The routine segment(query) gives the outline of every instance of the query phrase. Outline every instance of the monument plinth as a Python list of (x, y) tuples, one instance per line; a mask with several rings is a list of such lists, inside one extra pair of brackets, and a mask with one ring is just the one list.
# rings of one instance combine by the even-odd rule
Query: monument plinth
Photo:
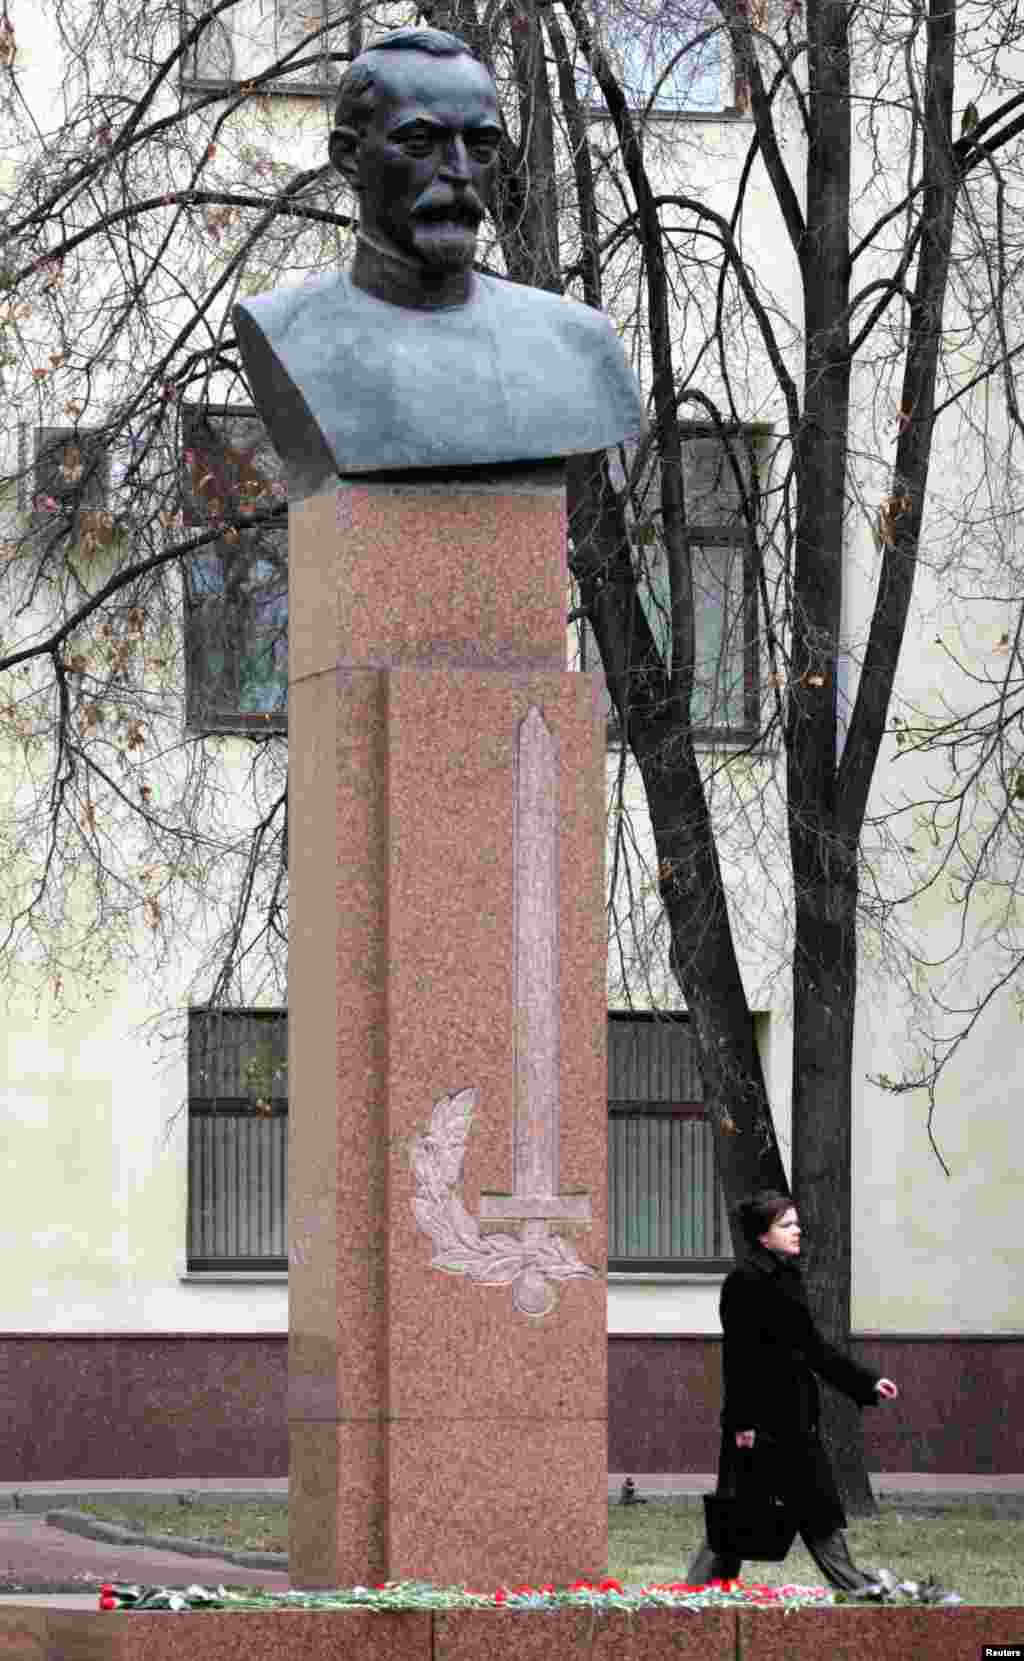
[(290, 526), (290, 1461), (290, 1579), (300, 1588), (419, 1577), (440, 1584), (565, 1579), (606, 1570), (606, 1114), (604, 944), (604, 739), (593, 677), (566, 671), (565, 499), (560, 466), (446, 478), (347, 480), (294, 506)]
[(603, 727), (591, 677), (566, 672), (566, 532), (562, 458), (618, 444), (642, 427), (637, 384), (608, 318), (588, 305), (475, 271), (476, 243), (504, 133), (493, 77), (459, 37), (427, 27), (393, 31), (362, 51), (342, 77), (328, 152), (360, 201), (353, 266), (238, 303), (233, 321), (254, 398), (289, 476), (290, 1576), (299, 1589), (408, 1578), (450, 1583), (569, 1579), (606, 1570), (606, 1137)]

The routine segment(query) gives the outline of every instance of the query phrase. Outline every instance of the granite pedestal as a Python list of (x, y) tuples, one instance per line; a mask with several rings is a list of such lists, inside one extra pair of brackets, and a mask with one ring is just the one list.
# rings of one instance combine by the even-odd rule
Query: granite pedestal
[(291, 512), (289, 630), (290, 1064), (290, 1573), (293, 1586), (311, 1588), (417, 1577), (439, 1584), (569, 1579), (606, 1570), (607, 1430), (604, 842), (604, 744), (594, 676), (567, 672), (563, 471), (558, 466), (449, 479), (386, 477), (348, 482), (296, 505)]

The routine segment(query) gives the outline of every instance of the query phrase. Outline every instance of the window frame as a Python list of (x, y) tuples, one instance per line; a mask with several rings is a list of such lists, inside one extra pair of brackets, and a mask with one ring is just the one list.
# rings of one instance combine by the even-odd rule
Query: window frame
[[(42, 425), (22, 422), (19, 432), (21, 487), (19, 507), (30, 514), (33, 522), (46, 525), (62, 522), (79, 532), (81, 514), (109, 514), (111, 498), (111, 461), (109, 447), (102, 441), (104, 429), (77, 425)], [(51, 471), (57, 467), (56, 454), (60, 446), (78, 445), (82, 453), (83, 470), (89, 470), (89, 476), (78, 484), (71, 482), (53, 487), (40, 478), (40, 464), (52, 460)], [(52, 514), (35, 506), (41, 496), (54, 496), (60, 511)]]
[[(287, 690), (282, 707), (268, 711), (245, 711), (237, 709), (228, 714), (210, 714), (200, 701), (201, 681), (195, 666), (195, 657), (202, 644), (201, 630), (191, 623), (191, 616), (198, 611), (192, 599), (190, 560), (207, 557), (212, 549), (223, 561), (242, 551), (244, 531), (237, 545), (226, 544), (222, 537), (192, 555), (186, 555), (182, 573), (182, 621), (185, 673), (185, 731), (198, 735), (227, 735), (250, 736), (255, 732), (288, 734)], [(269, 437), (259, 412), (250, 404), (182, 405), (183, 428), (180, 432), (177, 465), (182, 478), (182, 499), (187, 500), (183, 474), (187, 465), (183, 457), (188, 448), (187, 423), (190, 417), (203, 415), (227, 420), (232, 417), (257, 421), (268, 444)], [(288, 636), (287, 597), (287, 552), (288, 520), (285, 516), (271, 534), (280, 534), (284, 541), (285, 607), (284, 631), (286, 643)], [(197, 517), (192, 529), (201, 528), (204, 522)], [(185, 506), (185, 524), (189, 525), (189, 509)]]
[[(734, 1255), (702, 1257), (615, 1256), (609, 1249), (608, 1274), (626, 1274), (642, 1278), (651, 1274), (694, 1275), (724, 1275), (735, 1267)], [(614, 1117), (697, 1120), (709, 1123), (706, 1109), (702, 1101), (658, 1099), (638, 1100), (615, 1098), (609, 1094), (607, 1103), (609, 1128)], [(656, 1012), (625, 1010), (607, 1010), (609, 1034), (613, 1023), (641, 1025), (652, 1025), (659, 1022), (691, 1027), (690, 1016), (685, 1012)], [(721, 1182), (717, 1166), (717, 1151), (712, 1137), (712, 1157), (720, 1194)], [(612, 1166), (609, 1158), (609, 1220), (611, 1216)]]
[[(708, 24), (695, 31), (694, 44), (702, 37), (717, 35), (720, 42), (720, 53), (718, 73), (719, 100), (714, 107), (666, 107), (651, 103), (652, 90), (640, 94), (628, 86), (623, 86), (627, 107), (633, 116), (640, 116), (643, 120), (696, 122), (750, 118), (749, 100), (745, 99), (743, 78), (739, 73), (727, 28), (719, 21), (713, 21), (713, 8), (708, 8)], [(595, 75), (590, 80), (599, 97), (595, 99), (580, 91), (580, 105), (588, 121), (609, 121), (613, 119), (603, 100)], [(619, 76), (619, 49), (616, 40), (607, 41), (602, 34), (597, 43), (602, 49), (609, 48), (613, 68)], [(660, 70), (675, 57), (677, 65), (685, 54), (667, 50)], [(582, 67), (590, 74), (584, 58)], [(642, 145), (642, 129), (637, 135)], [(624, 29), (629, 27), (623, 19)]]
[[(759, 739), (761, 728), (760, 645), (760, 618), (758, 604), (758, 550), (755, 536), (746, 522), (741, 520), (733, 526), (687, 522), (683, 537), (689, 547), (727, 547), (741, 550), (743, 571), (743, 695), (744, 717), (743, 722), (726, 726), (692, 722), (693, 737), (697, 743), (719, 745), (723, 743), (748, 744)], [(715, 438), (723, 440), (740, 439), (745, 441), (752, 477), (756, 467), (756, 440), (763, 430), (753, 423), (730, 423), (717, 426), (713, 423), (686, 422), (681, 424), (684, 447), (688, 439)]]
[(250, 1096), (220, 1094), (200, 1095), (193, 1088), (198, 1069), (194, 1035), (203, 1016), (230, 1021), (234, 1016), (274, 1025), (284, 1033), (284, 1055), (287, 1068), (287, 1010), (283, 1008), (212, 1009), (207, 1006), (190, 1006), (187, 1012), (187, 1068), (188, 1078), (187, 1111), (188, 1148), (186, 1168), (186, 1267), (189, 1274), (224, 1273), (287, 1272), (287, 1199), (288, 1175), (287, 1125), (283, 1158), (282, 1223), (285, 1245), (284, 1254), (237, 1254), (233, 1256), (193, 1253), (190, 1248), (193, 1230), (195, 1196), (193, 1188), (193, 1121), (218, 1117), (250, 1120), (288, 1119), (287, 1086), (283, 1094), (272, 1095), (267, 1110), (257, 1110)]
[[(733, 527), (687, 523), (683, 536), (691, 547), (730, 547), (742, 549), (744, 634), (743, 649), (743, 722), (731, 725), (714, 725), (692, 721), (690, 730), (697, 748), (732, 746), (743, 750), (761, 741), (761, 622), (759, 608), (758, 574), (760, 557), (756, 538), (745, 523)], [(752, 448), (757, 439), (771, 437), (762, 424), (686, 422), (681, 424), (684, 445), (688, 435), (697, 438), (746, 436)], [(582, 672), (602, 671), (601, 658), (588, 620), (584, 617), (576, 631), (576, 667)], [(628, 536), (634, 559), (651, 516), (647, 513), (639, 523), (635, 518), (632, 501), (627, 496), (625, 503)], [(609, 749), (621, 747), (624, 735), (611, 699), (606, 719), (606, 742)], [(660, 512), (660, 505), (651, 510), (656, 517)], [(574, 590), (569, 603), (574, 603)]]
[[(197, 41), (180, 59), (179, 86), (184, 91), (202, 93), (227, 92), (234, 88), (240, 88), (257, 79), (261, 71), (256, 67), (240, 75), (238, 71), (235, 33), (229, 21), (221, 25), (227, 34), (232, 57), (232, 75), (201, 74), (194, 66)], [(287, 76), (261, 82), (258, 88), (258, 96), (311, 98), (316, 99), (334, 98), (345, 64), (327, 50), (326, 54), (336, 72), (326, 80), (322, 74), (301, 79)], [(308, 0), (309, 8), (321, 11), (324, 25), (329, 23), (330, 0)], [(180, 15), (180, 37), (182, 41), (197, 18), (187, 18), (185, 4), (182, 0)], [(276, 31), (280, 29), (279, 0), (272, 0)], [(226, 12), (229, 19), (245, 8), (246, 0), (240, 0), (240, 7)], [(345, 26), (346, 19), (340, 16), (334, 28)], [(281, 54), (276, 51), (266, 67)], [(247, 0), (250, 6), (259, 4), (259, 0)], [(220, 18), (214, 20), (214, 26), (220, 23)]]

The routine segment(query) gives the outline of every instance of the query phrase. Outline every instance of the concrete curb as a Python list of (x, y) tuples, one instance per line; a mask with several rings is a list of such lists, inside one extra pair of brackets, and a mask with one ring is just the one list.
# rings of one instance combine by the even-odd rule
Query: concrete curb
[(265, 1504), (279, 1504), (286, 1507), (288, 1502), (287, 1492), (265, 1490), (193, 1487), (185, 1481), (173, 1487), (148, 1487), (144, 1479), (136, 1483), (128, 1481), (114, 1485), (92, 1487), (85, 1481), (75, 1485), (47, 1487), (43, 1485), (29, 1489), (0, 1492), (0, 1513), (17, 1512), (42, 1515), (53, 1509), (76, 1508), (84, 1503), (110, 1502), (118, 1499), (149, 1500), (160, 1503), (172, 1503), (176, 1500), (183, 1505), (209, 1500), (232, 1504), (255, 1501)]
[(158, 1534), (147, 1534), (107, 1522), (70, 1508), (61, 1508), (45, 1512), (45, 1521), (49, 1525), (80, 1536), (113, 1545), (136, 1546), (175, 1552), (188, 1557), (209, 1558), (214, 1557), (240, 1567), (259, 1569), (287, 1571), (288, 1558), (286, 1553), (234, 1551), (215, 1542)]

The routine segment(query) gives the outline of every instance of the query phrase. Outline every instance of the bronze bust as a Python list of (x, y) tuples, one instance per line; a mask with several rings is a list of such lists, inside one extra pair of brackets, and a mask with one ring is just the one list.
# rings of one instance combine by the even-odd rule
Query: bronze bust
[(359, 221), (353, 267), (236, 304), (232, 317), (256, 405), (288, 470), (293, 498), (311, 494), (337, 476), (425, 469), (456, 470), (553, 459), (609, 446), (638, 433), (642, 424), (638, 385), (606, 316), (576, 301), (473, 271), (477, 236), (502, 133), (495, 88), (487, 69), (457, 36), (429, 28), (396, 30), (358, 55), (342, 79), (330, 144), (330, 159), (359, 195)]

